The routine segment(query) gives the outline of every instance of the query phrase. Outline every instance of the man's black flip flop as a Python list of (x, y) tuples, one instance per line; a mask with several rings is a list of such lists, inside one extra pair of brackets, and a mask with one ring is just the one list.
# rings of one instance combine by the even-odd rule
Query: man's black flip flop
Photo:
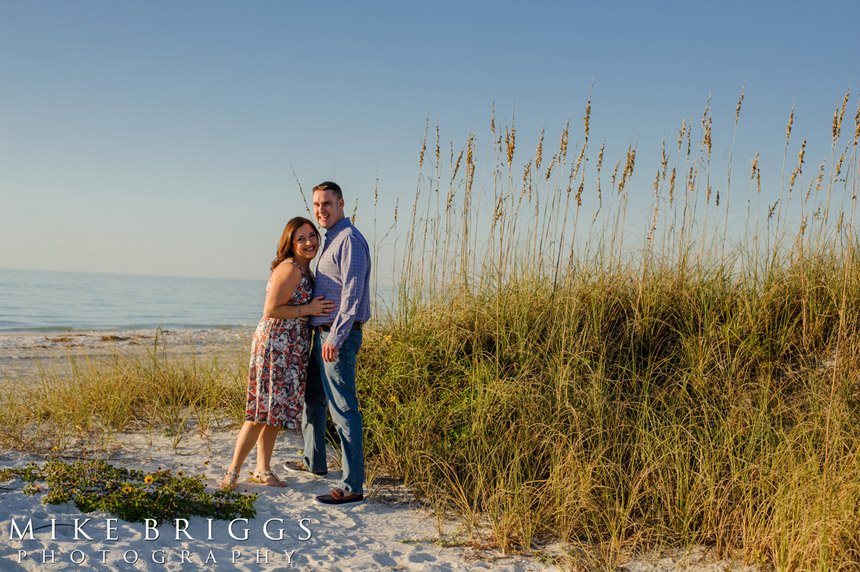
[(347, 493), (341, 489), (332, 489), (329, 494), (319, 496), (315, 497), (318, 502), (325, 504), (335, 505), (359, 502), (364, 500), (364, 496), (360, 494)]

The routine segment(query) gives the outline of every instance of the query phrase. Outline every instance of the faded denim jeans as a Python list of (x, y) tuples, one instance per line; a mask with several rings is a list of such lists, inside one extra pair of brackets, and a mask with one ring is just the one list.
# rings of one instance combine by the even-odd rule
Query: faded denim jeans
[(346, 491), (363, 495), (364, 472), (363, 423), (356, 392), (356, 357), (363, 339), (361, 330), (352, 330), (340, 349), (335, 362), (324, 362), (322, 356), (322, 346), (330, 332), (325, 332), (315, 328), (312, 356), (309, 361), (302, 426), (304, 441), (304, 461), (312, 472), (327, 472), (325, 435), (326, 425), (326, 408), (330, 412), (339, 438), (342, 451), (343, 478), (340, 486)]

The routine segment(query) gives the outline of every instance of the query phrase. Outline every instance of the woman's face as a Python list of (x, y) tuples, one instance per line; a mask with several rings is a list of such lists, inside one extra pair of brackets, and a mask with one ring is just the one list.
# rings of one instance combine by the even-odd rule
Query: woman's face
[(310, 262), (315, 256), (319, 247), (319, 240), (316, 231), (309, 224), (305, 224), (295, 231), (293, 242), (293, 250), (296, 258), (300, 258)]

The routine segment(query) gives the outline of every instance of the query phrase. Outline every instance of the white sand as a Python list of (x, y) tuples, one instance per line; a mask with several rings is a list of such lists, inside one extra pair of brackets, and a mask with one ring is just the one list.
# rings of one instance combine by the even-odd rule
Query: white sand
[(15, 332), (0, 332), (0, 381), (30, 377), (38, 374), (40, 367), (61, 371), (69, 370), (70, 359), (105, 358), (118, 354), (129, 356), (144, 356), (156, 348), (156, 335), (158, 351), (173, 356), (197, 355), (195, 356), (238, 354), (247, 359), (242, 352), (249, 351), (253, 328), (224, 328), (220, 329), (140, 330), (94, 331)]
[[(536, 559), (506, 557), (491, 551), (476, 551), (467, 547), (445, 547), (436, 541), (440, 538), (432, 513), (418, 505), (402, 487), (378, 486), (369, 488), (367, 501), (355, 505), (329, 506), (318, 503), (313, 498), (336, 485), (340, 472), (333, 469), (326, 478), (275, 471), (290, 484), (282, 489), (247, 483), (247, 472), (253, 465), (253, 452), (238, 490), (258, 493), (256, 519), (234, 523), (231, 538), (228, 521), (213, 521), (211, 540), (207, 518), (191, 517), (187, 530), (190, 539), (168, 523), (158, 528), (158, 539), (141, 523), (109, 522), (109, 513), (82, 514), (73, 504), (41, 505), (42, 495), (25, 496), (20, 481), (1, 484), (6, 490), (0, 490), (0, 570), (72, 570), (81, 567), (71, 561), (83, 559), (88, 570), (274, 570), (290, 568), (334, 570), (554, 570)], [(164, 468), (206, 475), (215, 487), (234, 447), (235, 431), (216, 431), (206, 440), (197, 433), (184, 437), (174, 452), (169, 437), (140, 433), (119, 435), (121, 448), (107, 460), (113, 465), (148, 471)], [(273, 469), (292, 458), (300, 446), (298, 436), (286, 432), (279, 437)], [(0, 466), (6, 467), (42, 459), (21, 453), (3, 453)], [(32, 519), (34, 541), (9, 534), (13, 518), (20, 530)], [(74, 537), (74, 519), (85, 520), (92, 519), (80, 528), (92, 538)], [(445, 541), (457, 541), (455, 525), (447, 524)], [(56, 519), (56, 539), (51, 539), (51, 518)], [(107, 540), (109, 526), (116, 528), (109, 536), (117, 540)]]

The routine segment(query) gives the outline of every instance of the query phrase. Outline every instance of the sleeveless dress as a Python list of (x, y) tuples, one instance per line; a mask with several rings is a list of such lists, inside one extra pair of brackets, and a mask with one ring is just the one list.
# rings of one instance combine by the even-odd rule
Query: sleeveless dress
[[(300, 429), (304, 404), (304, 396), (311, 341), (311, 332), (307, 317), (291, 319), (264, 318), (258, 324), (252, 341), (245, 415), (246, 420), (289, 429)], [(302, 276), (287, 304), (293, 306), (307, 304), (312, 298), (313, 286), (312, 279), (302, 271)], [(271, 286), (270, 280), (266, 288), (267, 294)]]

